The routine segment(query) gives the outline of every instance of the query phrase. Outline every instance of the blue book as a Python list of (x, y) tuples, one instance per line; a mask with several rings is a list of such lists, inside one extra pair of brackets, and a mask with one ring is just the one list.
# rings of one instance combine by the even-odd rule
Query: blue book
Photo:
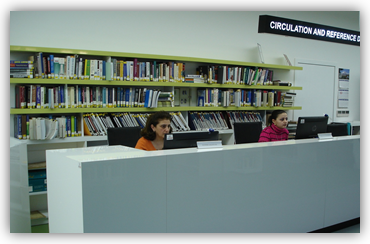
[(50, 54), (49, 59), (50, 57), (50, 69), (51, 77), (53, 80), (54, 76), (54, 55)]
[(144, 128), (144, 126), (138, 117), (135, 117), (135, 119), (141, 128)]
[(127, 62), (124, 62), (123, 67), (123, 79), (124, 81), (127, 80)]
[(20, 139), (22, 139), (23, 138), (22, 133), (22, 116), (20, 115), (14, 115), (14, 137)]
[(65, 107), (64, 96), (64, 85), (60, 85), (59, 88), (59, 108), (63, 108)]
[(42, 86), (38, 85), (36, 87), (36, 108), (41, 108), (41, 87)]
[(106, 87), (102, 87), (102, 107), (105, 108), (107, 104), (106, 99)]
[(251, 95), (251, 90), (248, 90), (247, 93), (247, 99), (246, 104), (247, 106), (251, 106), (252, 103), (251, 102), (252, 98)]
[(71, 137), (71, 118), (72, 117), (68, 116), (66, 118), (67, 122), (66, 120), (67, 124), (66, 126), (67, 132), (67, 137)]
[(153, 61), (152, 68), (152, 77), (154, 81), (156, 81), (154, 80), (158, 77), (157, 76), (156, 61)]
[(129, 101), (130, 97), (130, 90), (131, 89), (127, 88), (125, 90), (125, 107), (129, 107), (129, 103), (130, 99)]
[(108, 100), (107, 104), (109, 108), (112, 108), (113, 106), (112, 93), (112, 89), (110, 86), (108, 89), (108, 98), (107, 102)]
[(121, 89), (124, 89), (120, 87), (117, 87), (117, 98), (116, 96), (117, 102), (117, 107), (121, 107), (122, 106), (121, 101)]
[(149, 102), (150, 90), (148, 89), (145, 94), (144, 107), (148, 107)]
[(125, 88), (121, 88), (120, 94), (121, 93), (120, 95), (121, 99), (121, 107), (125, 107), (126, 106), (125, 101)]
[(39, 67), (38, 67), (41, 72), (41, 77), (39, 78), (44, 78), (44, 73), (45, 73), (44, 69), (43, 60), (43, 54), (41, 51), (39, 54), (39, 61), (38, 63)]
[(103, 67), (102, 75), (102, 79), (105, 80), (106, 80), (106, 69), (107, 71), (106, 65), (106, 61), (103, 60), (102, 64), (103, 62), (103, 66), (102, 69)]

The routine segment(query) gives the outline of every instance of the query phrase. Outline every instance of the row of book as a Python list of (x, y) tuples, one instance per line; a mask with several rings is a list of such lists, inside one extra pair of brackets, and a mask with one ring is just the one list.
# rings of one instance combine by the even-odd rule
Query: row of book
[[(82, 131), (84, 136), (100, 136), (107, 135), (108, 128), (123, 127), (130, 127), (139, 126), (144, 129), (148, 117), (152, 113), (90, 113), (81, 115), (55, 116), (44, 117), (31, 115), (14, 115), (14, 137), (19, 139), (40, 140), (50, 140), (56, 138), (78, 137), (82, 135)], [(233, 111), (235, 112), (188, 112), (188, 123), (180, 112), (170, 112), (172, 118), (171, 125), (172, 131), (208, 130), (212, 128), (216, 130), (231, 129), (234, 122), (262, 121), (261, 115), (257, 112)]]
[[(90, 113), (82, 115), (82, 124), (81, 121), (81, 116), (77, 115), (61, 116), (54, 116), (44, 117), (29, 115), (14, 115), (14, 137), (18, 139), (41, 140), (50, 140), (56, 138), (78, 137), (82, 135), (82, 129), (83, 127), (84, 136), (92, 136), (107, 135), (107, 128), (124, 127), (130, 127), (139, 126), (144, 128), (150, 113), (145, 113), (141, 114), (137, 113)], [(173, 131), (189, 131), (190, 127), (180, 112), (171, 112), (170, 114), (172, 118), (171, 127)]]
[(113, 58), (111, 63), (113, 75), (112, 77), (108, 77), (108, 79), (123, 81), (123, 80), (130, 81), (143, 81), (166, 82), (184, 82), (185, 72), (185, 63), (179, 62), (171, 62), (149, 61), (142, 62), (134, 58), (133, 61), (126, 61)]
[(196, 74), (192, 74), (185, 75), (185, 63), (181, 62), (147, 61), (139, 61), (136, 57), (132, 60), (124, 60), (113, 58), (107, 61), (100, 59), (90, 59), (82, 57), (78, 55), (68, 55), (65, 57), (57, 57), (52, 54), (45, 54), (41, 52), (25, 60), (10, 60), (11, 78), (34, 78), (57, 79), (101, 80), (132, 81), (176, 82), (214, 83), (225, 84), (258, 85), (287, 85), (286, 83), (273, 80), (273, 70), (256, 67), (248, 67), (217, 65), (199, 66), (196, 70)]
[(173, 96), (173, 92), (164, 92), (158, 89), (123, 87), (111, 87), (72, 85), (68, 85), (63, 85), (53, 86), (31, 85), (17, 85), (15, 88), (15, 108), (29, 108), (34, 109), (53, 108), (105, 108), (128, 107), (147, 107), (149, 108), (174, 106)]
[[(191, 97), (189, 88), (185, 88), (175, 89), (176, 98), (173, 92), (165, 92), (158, 89), (123, 87), (111, 87), (72, 85), (47, 86), (39, 85), (16, 85), (15, 92), (15, 108), (33, 108), (37, 109), (50, 108), (105, 108), (128, 107), (146, 107), (150, 108), (161, 107), (190, 106), (190, 101)], [(221, 106), (226, 107), (230, 106), (243, 107), (251, 106), (256, 107), (272, 107), (276, 106), (289, 107), (293, 106), (296, 93), (270, 90), (243, 89), (197, 88), (197, 106), (203, 107), (212, 106), (216, 107)]]
[(80, 116), (76, 115), (60, 116), (55, 116), (43, 117), (27, 115), (14, 115), (14, 137), (19, 139), (42, 140), (50, 140), (56, 138), (75, 137), (82, 136), (82, 133), (80, 120)]
[(232, 128), (232, 125), (236, 122), (262, 122), (262, 127), (265, 128), (266, 126), (266, 124), (261, 115), (259, 112), (255, 112), (237, 111), (229, 111), (231, 112), (226, 112), (226, 113), (228, 117), (231, 128)]
[[(125, 60), (113, 58), (107, 60), (86, 58), (78, 55), (55, 56), (54, 54), (46, 54), (41, 52), (29, 57), (29, 60), (11, 60), (11, 70), (14, 69), (12, 65), (20, 63), (24, 63), (28, 62), (31, 68), (29, 69), (32, 74), (31, 76), (15, 76), (11, 74), (11, 78), (32, 78), (55, 79), (68, 79), (91, 80), (106, 80), (129, 81), (143, 81), (166, 82), (184, 82), (185, 74), (185, 63), (181, 62), (163, 61), (140, 61), (136, 58), (129, 60)], [(21, 65), (16, 67), (21, 67)]]
[[(142, 128), (144, 128), (150, 113), (137, 114), (133, 113), (110, 113), (112, 114), (104, 113), (92, 113), (83, 115), (84, 131), (84, 135), (90, 136), (107, 135), (108, 128), (125, 127), (132, 127), (139, 126)], [(170, 114), (172, 119), (171, 123), (171, 127), (173, 131), (189, 131), (190, 129), (184, 118), (180, 112), (172, 112)]]
[(255, 67), (226, 66), (224, 65), (209, 65), (207, 66), (199, 66), (197, 71), (208, 83), (229, 84), (254, 85), (273, 85), (273, 70)]
[(201, 88), (197, 90), (197, 106), (204, 107), (210, 106), (212, 107), (216, 107), (220, 106), (225, 107), (231, 106), (242, 107), (246, 107), (250, 106), (257, 107), (273, 107), (277, 106), (288, 107), (292, 107), (294, 104), (294, 99), (297, 93), (291, 92), (286, 92), (270, 90), (242, 89), (230, 89), (206, 88)]
[(236, 122), (254, 122), (261, 121), (264, 127), (266, 126), (259, 112), (234, 111), (229, 112), (189, 112), (189, 125), (192, 130), (196, 130), (205, 131), (209, 130), (211, 128), (217, 130), (223, 130), (228, 129), (234, 127), (232, 125)]

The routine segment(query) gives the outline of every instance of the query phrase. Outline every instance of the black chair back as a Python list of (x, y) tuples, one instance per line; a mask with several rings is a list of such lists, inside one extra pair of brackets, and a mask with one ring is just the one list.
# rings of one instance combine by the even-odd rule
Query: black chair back
[(235, 144), (247, 143), (251, 143), (258, 142), (260, 135), (262, 131), (262, 122), (236, 122), (233, 124), (234, 128)]
[(138, 140), (139, 140), (141, 136), (140, 134), (141, 128), (142, 127), (139, 126), (135, 127), (124, 127), (112, 128), (108, 128), (107, 132), (108, 144), (109, 146), (114, 145), (121, 145), (131, 147), (135, 147)]

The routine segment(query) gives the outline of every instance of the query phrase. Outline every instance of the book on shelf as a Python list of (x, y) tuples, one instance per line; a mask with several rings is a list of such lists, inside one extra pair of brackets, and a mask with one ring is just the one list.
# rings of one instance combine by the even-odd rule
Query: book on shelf
[(276, 86), (292, 86), (292, 83), (288, 82), (283, 82), (280, 80), (273, 80), (273, 85)]
[(187, 83), (206, 83), (205, 80), (202, 75), (196, 75), (190, 74), (186, 76), (184, 80)]
[(10, 78), (34, 78), (34, 68), (33, 61), (25, 60), (10, 60)]
[[(112, 113), (111, 114), (105, 113), (91, 113), (83, 115), (83, 122), (84, 134), (87, 136), (94, 136), (107, 135), (107, 128), (124, 127), (130, 127), (139, 126), (144, 128), (148, 117), (149, 117), (150, 113), (137, 114), (133, 113)], [(182, 114), (179, 112), (171, 112), (172, 123), (171, 124), (173, 131), (186, 131), (191, 130)]]
[[(42, 140), (50, 140), (54, 138), (62, 138), (76, 136), (82, 136), (81, 126), (78, 121), (79, 121), (79, 116), (71, 115), (58, 117), (54, 116), (44, 117), (29, 115), (15, 115), (14, 117), (17, 122), (15, 124), (14, 137), (19, 139)], [(71, 120), (75, 124), (71, 125)]]
[(229, 122), (232, 129), (232, 127), (233, 123), (238, 122), (262, 122), (262, 126), (263, 128), (266, 127), (266, 124), (259, 112), (255, 112), (239, 111), (229, 111), (227, 112), (226, 112), (228, 119), (229, 117)]
[(226, 121), (224, 120), (221, 112), (189, 112), (189, 126), (192, 130), (203, 131), (207, 131), (211, 128), (217, 130), (229, 129), (228, 128)]
[(282, 92), (281, 95), (281, 106), (284, 107), (293, 107), (294, 105), (294, 101), (296, 94), (297, 93), (291, 92)]
[(190, 106), (190, 98), (191, 100), (190, 92), (190, 88), (180, 88), (179, 91), (179, 98), (180, 102), (179, 106), (183, 106), (187, 107)]

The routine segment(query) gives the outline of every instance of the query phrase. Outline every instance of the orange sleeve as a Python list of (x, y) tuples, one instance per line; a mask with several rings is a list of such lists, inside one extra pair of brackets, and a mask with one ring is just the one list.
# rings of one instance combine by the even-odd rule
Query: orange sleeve
[(135, 147), (137, 149), (138, 149), (149, 151), (153, 151), (157, 149), (153, 146), (153, 145), (151, 141), (146, 139), (143, 137), (141, 137), (138, 141)]

